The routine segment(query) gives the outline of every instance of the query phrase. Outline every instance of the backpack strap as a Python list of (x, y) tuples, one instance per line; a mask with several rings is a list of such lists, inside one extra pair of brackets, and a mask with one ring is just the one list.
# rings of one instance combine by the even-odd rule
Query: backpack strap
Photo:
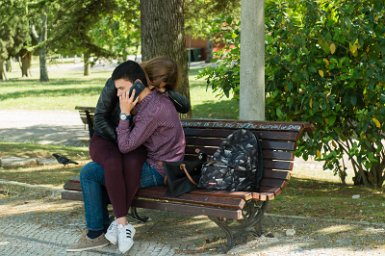
[(183, 162), (181, 165), (180, 163), (180, 170), (182, 170), (185, 174), (186, 176), (192, 184), (197, 185), (197, 184), (194, 180), (190, 175), (187, 169), (186, 170), (186, 166)]

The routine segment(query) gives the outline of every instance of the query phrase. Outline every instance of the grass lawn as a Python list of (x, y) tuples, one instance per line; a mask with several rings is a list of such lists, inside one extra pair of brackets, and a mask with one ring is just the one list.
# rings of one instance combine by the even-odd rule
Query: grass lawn
[[(108, 65), (104, 68), (100, 67), (92, 71), (90, 76), (85, 77), (79, 64), (74, 67), (70, 64), (63, 64), (59, 65), (52, 65), (49, 69), (50, 82), (41, 83), (38, 79), (38, 69), (33, 69), (33, 78), (19, 78), (19, 70), (15, 70), (8, 75), (8, 80), (0, 82), (0, 110), (10, 109), (41, 110), (74, 110), (75, 106), (79, 105), (86, 106), (95, 106), (100, 93), (104, 85), (106, 80), (110, 75), (113, 69), (114, 65)], [(194, 118), (226, 118), (233, 119), (238, 117), (238, 102), (230, 99), (217, 97), (210, 88), (206, 90), (206, 81), (203, 79), (195, 79), (201, 67), (192, 67), (189, 72), (189, 78), (192, 110)]]

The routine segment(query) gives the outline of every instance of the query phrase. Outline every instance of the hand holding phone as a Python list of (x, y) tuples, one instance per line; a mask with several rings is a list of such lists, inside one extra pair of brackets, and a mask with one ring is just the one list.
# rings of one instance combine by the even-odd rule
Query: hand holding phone
[[(120, 109), (122, 113), (129, 114), (133, 108), (134, 108), (138, 101), (138, 97), (141, 92), (145, 89), (145, 87), (142, 82), (138, 78), (134, 83), (128, 91), (127, 91), (123, 94), (119, 96), (119, 99)], [(134, 95), (131, 94), (135, 93), (134, 94)]]
[(129, 95), (127, 96), (131, 97), (132, 94), (134, 89), (135, 89), (135, 93), (133, 101), (134, 99), (134, 102), (139, 95), (144, 89), (145, 87), (141, 80), (137, 79), (134, 83), (132, 87), (131, 87), (129, 91)]

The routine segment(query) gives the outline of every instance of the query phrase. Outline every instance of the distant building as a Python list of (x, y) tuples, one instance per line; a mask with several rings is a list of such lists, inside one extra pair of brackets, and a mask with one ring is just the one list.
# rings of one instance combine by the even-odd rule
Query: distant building
[(210, 62), (212, 54), (212, 47), (211, 42), (206, 39), (198, 38), (193, 38), (189, 35), (185, 35), (185, 40), (186, 44), (185, 45), (188, 52), (188, 58), (189, 62), (199, 61), (203, 61)]

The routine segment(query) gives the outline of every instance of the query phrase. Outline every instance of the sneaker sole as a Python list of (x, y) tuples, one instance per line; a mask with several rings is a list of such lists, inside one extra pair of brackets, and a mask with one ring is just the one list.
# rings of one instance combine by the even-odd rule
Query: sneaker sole
[(130, 245), (132, 246), (128, 246), (130, 247), (124, 250), (121, 250), (119, 247), (119, 251), (123, 254), (127, 252), (133, 247), (134, 243), (134, 242)]
[(103, 244), (95, 246), (85, 248), (71, 249), (66, 249), (67, 252), (76, 252), (89, 250), (101, 248), (105, 247), (109, 245), (109, 243), (105, 243), (107, 244)]
[(115, 237), (111, 237), (107, 234), (105, 234), (105, 237), (111, 244), (116, 245), (117, 243), (117, 238)]

